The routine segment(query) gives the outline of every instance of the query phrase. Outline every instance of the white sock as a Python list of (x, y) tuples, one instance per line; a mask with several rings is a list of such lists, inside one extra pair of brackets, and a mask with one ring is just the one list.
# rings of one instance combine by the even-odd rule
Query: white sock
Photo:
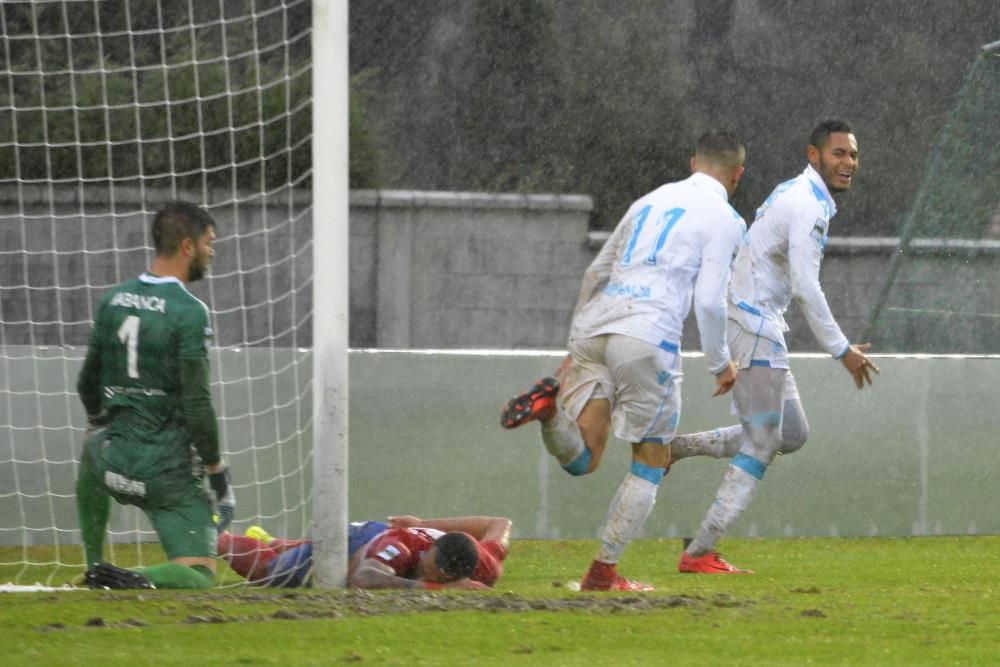
[(651, 482), (630, 472), (625, 477), (610, 505), (607, 521), (596, 560), (607, 563), (617, 563), (628, 544), (636, 533), (641, 529), (652, 510), (656, 499), (658, 485)]
[(718, 540), (741, 515), (749, 505), (758, 486), (760, 480), (734, 465), (729, 465), (718, 491), (715, 500), (709, 509), (696, 535), (685, 551), (692, 556), (700, 556), (714, 549)]
[(732, 426), (720, 428), (709, 431), (675, 436), (671, 442), (671, 456), (674, 461), (693, 456), (708, 456), (714, 458), (732, 458), (740, 450), (743, 428), (738, 424)]
[(542, 440), (548, 452), (564, 466), (571, 464), (584, 452), (585, 444), (577, 423), (557, 404), (556, 416), (550, 420), (541, 423)]

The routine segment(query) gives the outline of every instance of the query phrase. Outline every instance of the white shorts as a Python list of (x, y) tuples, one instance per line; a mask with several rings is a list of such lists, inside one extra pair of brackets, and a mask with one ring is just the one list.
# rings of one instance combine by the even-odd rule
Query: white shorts
[(752, 365), (786, 369), (790, 368), (787, 349), (783, 340), (772, 340), (756, 332), (748, 330), (743, 319), (738, 317), (733, 317), (732, 312), (727, 324), (727, 336), (731, 358), (739, 370), (748, 368)]
[[(747, 330), (742, 320), (732, 318), (728, 320), (727, 335), (731, 358), (740, 370), (746, 369), (752, 366), (761, 366), (786, 370), (782, 397), (783, 401), (800, 399), (795, 379), (790, 369), (788, 353), (783, 341), (774, 341)], [(740, 414), (734, 408), (733, 414)]]
[(573, 420), (578, 417), (589, 400), (604, 398), (611, 403), (613, 432), (615, 436), (630, 443), (647, 442), (668, 443), (675, 435), (680, 415), (682, 374), (680, 352), (676, 345), (666, 342), (659, 346), (629, 336), (610, 334), (589, 338), (569, 340), (569, 349), (573, 362), (563, 381), (558, 398), (563, 409)]

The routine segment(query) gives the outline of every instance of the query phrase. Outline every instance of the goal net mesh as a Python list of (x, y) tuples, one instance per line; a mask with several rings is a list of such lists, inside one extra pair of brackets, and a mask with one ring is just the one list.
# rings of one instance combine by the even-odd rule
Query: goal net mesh
[[(107, 289), (145, 270), (153, 257), (148, 223), (165, 200), (180, 198), (205, 206), (217, 221), (216, 257), (210, 277), (190, 287), (213, 311), (217, 347), (211, 352), (213, 391), (224, 455), (232, 468), (238, 501), (235, 531), (256, 523), (281, 536), (302, 537), (308, 527), (311, 450), (311, 216), (310, 212), (311, 132), (310, 3), (306, 0), (93, 0), (0, 3), (0, 405), (0, 582), (43, 583), (83, 566), (74, 493), (77, 462), (86, 420), (74, 387), (97, 303)], [(164, 557), (142, 512), (115, 505), (109, 527), (111, 561), (159, 562)]]
[(955, 353), (1000, 354), (1000, 290), (996, 289), (994, 273), (1000, 254), (1000, 110), (1000, 50), (985, 50), (973, 63), (962, 86), (959, 98), (938, 138), (916, 198), (901, 227), (899, 250), (890, 261), (881, 291), (869, 317), (867, 337), (879, 352)]

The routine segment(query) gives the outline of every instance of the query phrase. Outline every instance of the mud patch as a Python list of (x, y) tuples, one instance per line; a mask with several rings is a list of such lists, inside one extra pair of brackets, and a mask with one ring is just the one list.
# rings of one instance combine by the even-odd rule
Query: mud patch
[[(255, 622), (307, 620), (395, 614), (477, 611), (486, 613), (561, 612), (568, 611), (591, 614), (639, 614), (679, 608), (703, 614), (714, 608), (751, 607), (753, 601), (722, 594), (709, 597), (678, 595), (668, 596), (649, 594), (618, 595), (599, 593), (540, 598), (506, 594), (480, 594), (461, 592), (417, 591), (320, 591), (304, 590), (282, 591), (269, 590), (243, 591), (183, 593), (172, 594), (169, 605), (160, 609), (159, 614), (176, 615), (176, 624), (212, 624), (251, 621)], [(149, 625), (145, 620), (130, 618), (124, 621), (110, 622), (103, 618), (91, 618), (83, 624), (89, 628), (116, 627)], [(38, 629), (48, 633), (68, 628), (60, 623), (50, 623)], [(121, 602), (120, 595), (107, 594), (107, 601)]]

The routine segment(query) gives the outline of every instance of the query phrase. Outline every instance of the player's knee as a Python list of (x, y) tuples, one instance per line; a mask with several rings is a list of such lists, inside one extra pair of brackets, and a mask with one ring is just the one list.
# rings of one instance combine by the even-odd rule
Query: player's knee
[(307, 543), (284, 552), (278, 558), (274, 560), (269, 572), (269, 586), (274, 587), (295, 588), (311, 585), (310, 577), (313, 565), (312, 543)]
[(593, 457), (590, 449), (585, 447), (583, 451), (578, 457), (568, 464), (562, 466), (565, 471), (574, 476), (580, 476), (585, 475), (593, 471), (599, 463), (599, 459)]
[(787, 455), (795, 452), (802, 448), (808, 439), (808, 428), (794, 431), (787, 434), (783, 432), (781, 447), (778, 452), (783, 455)]
[(793, 411), (787, 411), (782, 425), (781, 440), (781, 447), (779, 451), (783, 456), (797, 451), (802, 448), (808, 439), (809, 435), (809, 426), (803, 414)]

